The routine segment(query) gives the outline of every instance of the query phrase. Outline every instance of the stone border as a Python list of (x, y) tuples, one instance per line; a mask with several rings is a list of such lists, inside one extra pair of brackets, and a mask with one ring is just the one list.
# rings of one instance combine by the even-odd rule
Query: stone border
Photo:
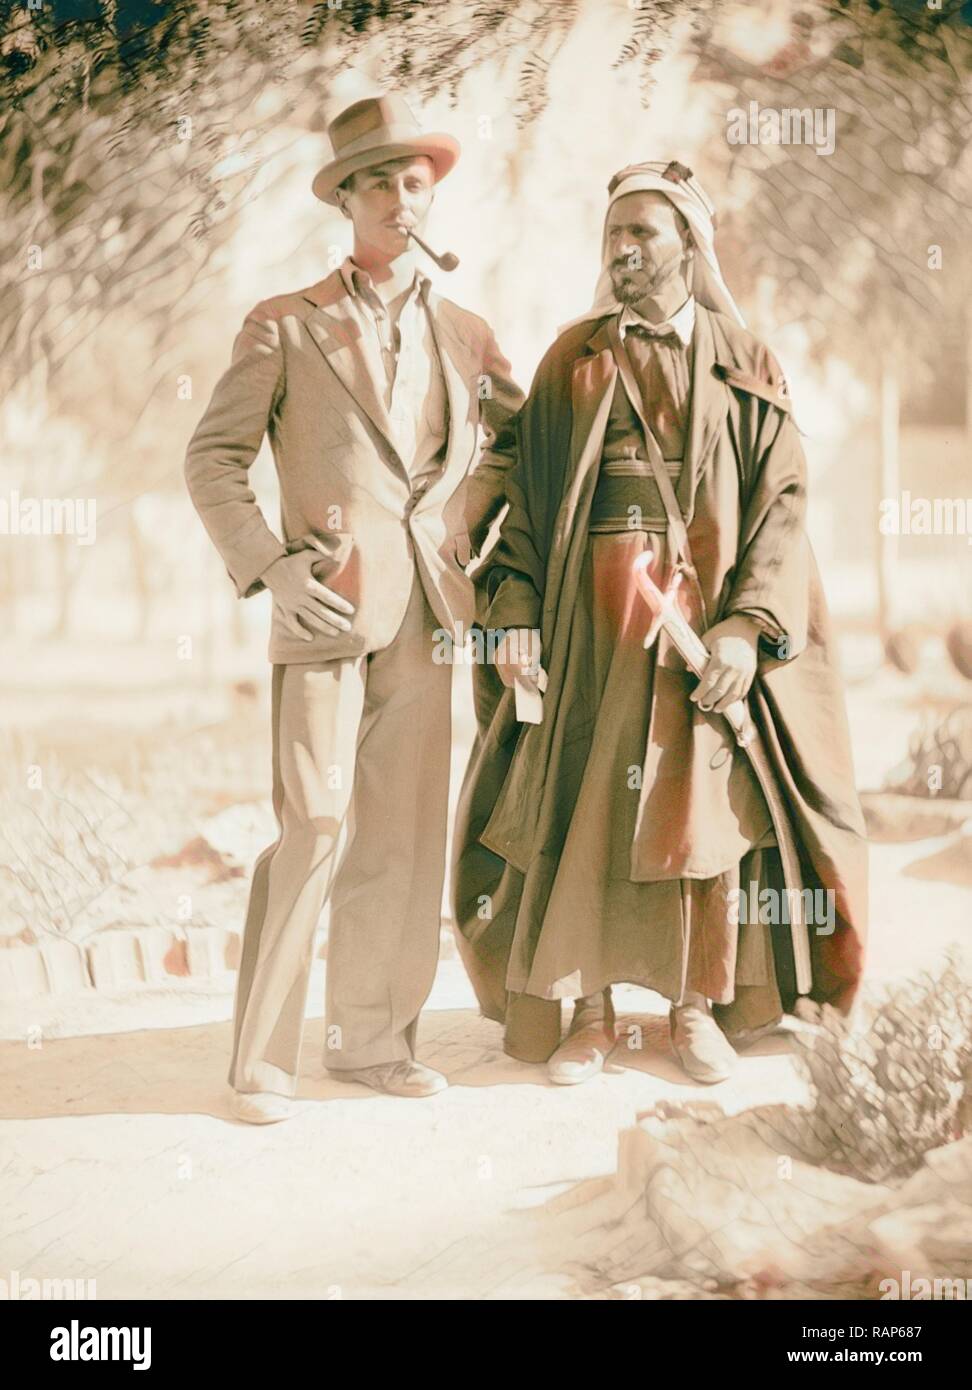
[[(0, 946), (0, 1002), (100, 991), (108, 992), (140, 984), (156, 986), (185, 978), (220, 980), (235, 973), (239, 966), (242, 946), (241, 934), (225, 927), (188, 927), (179, 931), (162, 927), (98, 930), (82, 945), (49, 935), (37, 943)], [(453, 931), (444, 919), (440, 936), (440, 961), (457, 956)], [(327, 946), (326, 938), (318, 946), (315, 957), (326, 960)]]
[(223, 927), (197, 927), (178, 932), (160, 926), (126, 930), (110, 929), (97, 932), (83, 946), (50, 936), (37, 943), (12, 945), (0, 951), (0, 1001), (77, 993), (92, 989), (108, 991), (140, 983), (156, 985), (180, 978), (217, 978), (236, 970), (240, 955), (240, 935)]

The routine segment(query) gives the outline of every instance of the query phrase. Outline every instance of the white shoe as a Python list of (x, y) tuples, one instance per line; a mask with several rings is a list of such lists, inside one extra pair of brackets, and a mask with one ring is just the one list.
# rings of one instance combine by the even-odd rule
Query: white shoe
[(266, 1124), (278, 1122), (290, 1118), (296, 1113), (297, 1107), (289, 1098), (275, 1093), (265, 1092), (244, 1093), (231, 1088), (230, 1105), (233, 1116), (242, 1121), (254, 1124)]
[(600, 1073), (616, 1042), (616, 1032), (614, 1026), (601, 1020), (570, 1033), (547, 1062), (547, 1074), (552, 1083), (562, 1085), (581, 1084)]
[(693, 1002), (688, 1004), (672, 1005), (670, 1009), (670, 1031), (674, 1052), (683, 1069), (691, 1079), (703, 1084), (716, 1084), (729, 1078), (735, 1069), (738, 1059), (736, 1052), (708, 1009)]

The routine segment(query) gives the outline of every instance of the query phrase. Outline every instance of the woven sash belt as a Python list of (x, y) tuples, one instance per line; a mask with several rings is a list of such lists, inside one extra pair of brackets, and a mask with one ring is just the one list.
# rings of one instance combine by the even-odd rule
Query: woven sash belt
[[(636, 458), (621, 458), (602, 461), (591, 507), (589, 530), (593, 532), (612, 532), (622, 530), (665, 532), (667, 528), (667, 513), (649, 461)], [(665, 460), (665, 468), (675, 485), (682, 466), (681, 460)]]

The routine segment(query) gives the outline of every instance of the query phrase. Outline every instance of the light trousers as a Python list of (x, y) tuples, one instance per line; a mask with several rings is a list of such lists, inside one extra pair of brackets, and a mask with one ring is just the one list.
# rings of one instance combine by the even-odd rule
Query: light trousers
[(450, 768), (451, 665), (433, 661), (437, 624), (416, 571), (410, 601), (399, 632), (388, 647), (358, 658), (272, 667), (273, 803), (280, 837), (258, 859), (253, 873), (235, 1001), (233, 1051), (228, 1081), (236, 1090), (296, 1093), (303, 1025), (318, 920), (326, 902), (330, 909), (326, 973), (324, 1065), (341, 1071), (413, 1057), (418, 1017), (433, 984), (438, 957)]

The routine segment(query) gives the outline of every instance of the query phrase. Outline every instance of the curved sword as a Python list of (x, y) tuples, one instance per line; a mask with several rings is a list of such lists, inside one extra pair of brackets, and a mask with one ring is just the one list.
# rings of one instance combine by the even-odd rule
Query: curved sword
[[(802, 878), (797, 848), (789, 822), (787, 811), (759, 730), (752, 717), (747, 700), (737, 700), (722, 712), (729, 723), (737, 743), (746, 752), (767, 804), (780, 852), (785, 882), (798, 890), (790, 898), (790, 925), (798, 994), (808, 994), (812, 986), (812, 971), (807, 928), (803, 918)], [(700, 678), (709, 659), (709, 651), (682, 612), (677, 598), (682, 575), (678, 569), (664, 591), (649, 573), (655, 557), (649, 546), (635, 558), (633, 569), (636, 584), (650, 611), (651, 621), (643, 646), (649, 649), (663, 628), (691, 671)]]

